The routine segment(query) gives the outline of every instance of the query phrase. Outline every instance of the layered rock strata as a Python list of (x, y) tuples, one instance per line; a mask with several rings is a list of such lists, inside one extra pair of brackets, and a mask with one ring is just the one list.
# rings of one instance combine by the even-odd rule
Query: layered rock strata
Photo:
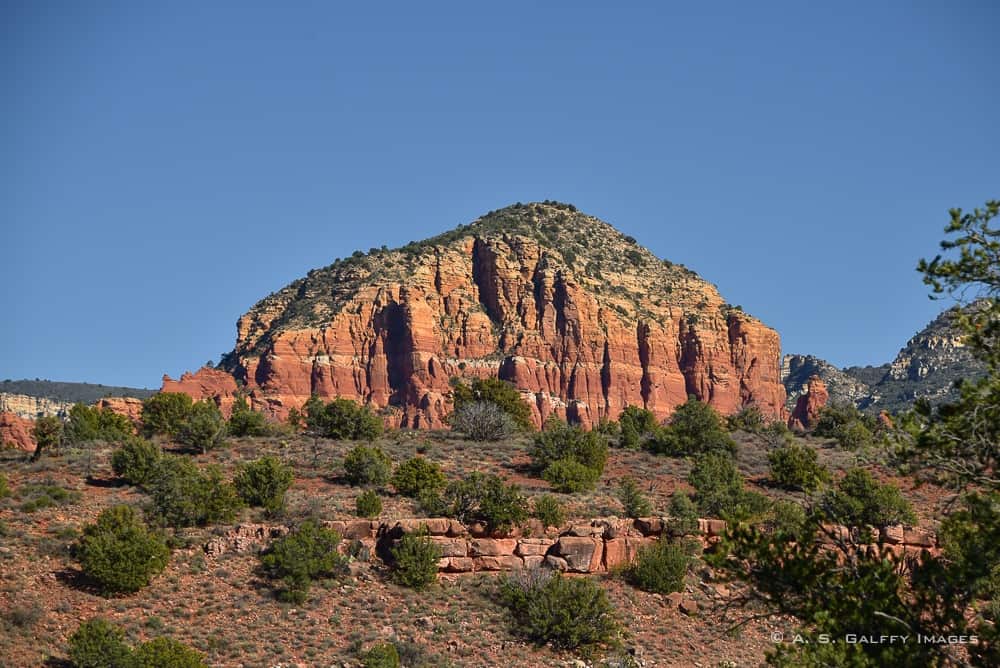
[[(238, 320), (236, 349), (222, 361), (257, 407), (280, 419), (314, 393), (328, 399), (345, 396), (384, 410), (391, 425), (438, 428), (450, 411), (449, 378), (498, 377), (516, 384), (532, 408), (538, 426), (550, 413), (591, 426), (604, 417), (616, 418), (627, 404), (642, 406), (664, 419), (691, 394), (728, 414), (753, 403), (770, 417), (785, 419), (785, 391), (780, 381), (778, 333), (723, 300), (714, 286), (684, 267), (661, 260), (607, 224), (565, 205), (546, 203), (508, 207), (443, 235), (395, 250), (374, 250), (314, 271), (260, 302)], [(215, 370), (203, 370), (176, 381), (165, 379), (163, 390), (184, 390), (196, 398), (214, 397), (223, 406), (237, 390), (235, 385), (216, 386)]]

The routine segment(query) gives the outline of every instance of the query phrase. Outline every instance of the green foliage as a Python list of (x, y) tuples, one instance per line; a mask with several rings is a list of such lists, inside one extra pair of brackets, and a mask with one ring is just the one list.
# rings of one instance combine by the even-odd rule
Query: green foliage
[(843, 478), (837, 482), (836, 489), (825, 494), (821, 501), (821, 512), (828, 520), (849, 526), (860, 527), (868, 525), (878, 527), (903, 523), (913, 523), (917, 520), (907, 500), (903, 497), (899, 488), (893, 485), (880, 483), (865, 469), (853, 468), (847, 472)]
[(356, 515), (359, 517), (373, 519), (378, 517), (382, 511), (382, 502), (376, 491), (370, 489), (361, 493), (356, 499)]
[(520, 393), (514, 385), (497, 378), (474, 379), (471, 386), (466, 385), (454, 377), (451, 381), (452, 390), (451, 395), (455, 411), (459, 410), (463, 405), (475, 402), (490, 402), (496, 405), (513, 420), (519, 428), (529, 431), (534, 431), (531, 409), (523, 400)]
[(285, 494), (293, 483), (294, 475), (292, 469), (277, 457), (266, 456), (239, 467), (234, 477), (233, 484), (240, 498), (249, 506), (262, 507), (272, 513), (278, 511), (284, 506)]
[(692, 562), (693, 541), (689, 543), (661, 538), (653, 544), (641, 547), (637, 553), (635, 561), (624, 570), (625, 579), (636, 587), (648, 592), (664, 594), (683, 591), (684, 578)]
[(344, 460), (345, 479), (352, 485), (383, 485), (389, 480), (391, 469), (391, 460), (380, 448), (358, 445), (349, 451)]
[(874, 417), (863, 414), (853, 404), (827, 405), (821, 409), (816, 424), (813, 428), (813, 435), (836, 439), (841, 446), (850, 450), (856, 450), (871, 444), (874, 440), (874, 431), (878, 428), (877, 421)]
[(96, 523), (85, 527), (75, 551), (84, 574), (98, 585), (104, 594), (129, 593), (137, 591), (148, 584), (152, 576), (164, 571), (169, 558), (169, 551), (164, 540), (160, 535), (150, 532), (137, 516), (131, 506), (119, 505), (104, 510), (98, 517)]
[(226, 424), (218, 407), (215, 403), (209, 400), (204, 400), (193, 403), (187, 416), (178, 430), (175, 437), (178, 442), (203, 453), (220, 446), (225, 442), (226, 430)]
[(607, 460), (607, 442), (597, 431), (587, 431), (578, 426), (568, 424), (553, 417), (547, 420), (543, 430), (536, 435), (530, 451), (533, 468), (541, 473), (543, 478), (552, 484), (557, 490), (571, 493), (592, 489), (600, 478)]
[(22, 512), (29, 513), (44, 509), (76, 503), (80, 498), (80, 492), (66, 489), (50, 482), (38, 484), (30, 483), (21, 485), (17, 490), (16, 495), (22, 502), (19, 508)]
[(6, 474), (0, 473), (0, 500), (10, 495), (10, 490), (7, 479)]
[(227, 430), (230, 435), (238, 437), (256, 437), (269, 435), (270, 431), (265, 417), (262, 413), (251, 410), (244, 396), (239, 396), (233, 404), (232, 413), (227, 425)]
[(140, 437), (133, 437), (126, 440), (112, 455), (112, 467), (116, 475), (123, 478), (131, 485), (144, 485), (150, 481), (156, 470), (163, 455), (160, 446)]
[(532, 516), (540, 521), (547, 527), (560, 527), (566, 522), (566, 512), (561, 502), (553, 495), (545, 494), (534, 498)]
[(809, 519), (805, 509), (799, 504), (793, 501), (779, 500), (772, 504), (769, 512), (764, 520), (763, 525), (766, 529), (776, 534), (788, 537), (789, 540), (798, 540), (806, 528)]
[(821, 643), (819, 633), (838, 640), (850, 634), (879, 637), (904, 634), (932, 636), (971, 633), (960, 610), (964, 606), (961, 595), (936, 558), (909, 564), (909, 587), (905, 573), (893, 556), (880, 557), (860, 546), (848, 545), (831, 550), (815, 539), (817, 527), (814, 523), (795, 541), (786, 534), (764, 532), (752, 527), (737, 526), (705, 557), (720, 578), (748, 580), (752, 586), (750, 593), (756, 603), (766, 605), (770, 611), (796, 618), (801, 626), (795, 632), (803, 637), (802, 643), (780, 645), (768, 658), (769, 664), (781, 666), (914, 666), (948, 665), (943, 659), (948, 648), (930, 643), (866, 643)]
[(81, 443), (90, 441), (101, 440), (109, 442), (116, 442), (124, 440), (134, 435), (135, 431), (134, 427), (129, 419), (110, 410), (102, 410), (96, 407), (91, 407), (81, 403), (77, 403), (72, 406), (69, 412), (69, 419), (65, 429), (66, 439), (71, 443)]
[(160, 637), (153, 640), (143, 643), (136, 647), (133, 653), (133, 668), (208, 668), (208, 665), (200, 653), (184, 644), (174, 639), (166, 637)]
[(395, 645), (391, 643), (378, 643), (371, 647), (364, 655), (362, 659), (363, 668), (400, 668), (401, 664), (399, 654)]
[(420, 591), (436, 581), (438, 566), (438, 561), (441, 557), (441, 553), (437, 546), (431, 541), (426, 531), (420, 531), (403, 535), (398, 544), (391, 549), (393, 580), (398, 584)]
[(738, 430), (750, 433), (759, 433), (768, 426), (768, 422), (763, 414), (757, 406), (752, 405), (743, 408), (737, 413), (726, 418), (726, 424), (729, 431), (736, 431)]
[(652, 512), (652, 506), (647, 498), (642, 493), (638, 485), (634, 479), (630, 477), (625, 477), (620, 482), (617, 495), (619, 500), (622, 505), (626, 517), (635, 518), (649, 516)]
[(697, 459), (688, 479), (696, 492), (696, 501), (702, 514), (709, 517), (717, 517), (733, 521), (745, 521), (755, 519), (768, 511), (769, 502), (765, 496), (744, 489), (744, 481), (731, 456), (723, 452), (716, 451), (703, 454)]
[(204, 526), (208, 524), (232, 520), (241, 505), (239, 497), (234, 487), (223, 479), (221, 471), (217, 466), (199, 467), (188, 458), (168, 454), (160, 462), (152, 476), (148, 487), (152, 503), (149, 511), (162, 525), (174, 527)]
[(466, 435), (469, 439), (479, 442), (498, 441), (509, 437), (517, 428), (517, 423), (497, 404), (487, 401), (474, 401), (462, 404), (449, 416), (448, 421), (452, 430)]
[(554, 490), (563, 493), (578, 493), (593, 490), (599, 479), (599, 471), (588, 467), (574, 459), (567, 458), (554, 461), (542, 471), (542, 478), (551, 484)]
[(812, 448), (796, 443), (791, 443), (786, 446), (771, 451), (768, 455), (768, 460), (770, 464), (770, 478), (775, 484), (786, 489), (812, 491), (830, 479), (829, 471), (819, 463), (817, 451)]
[(618, 418), (618, 424), (620, 428), (619, 446), (630, 449), (638, 449), (658, 427), (658, 423), (654, 415), (651, 411), (628, 404)]
[(133, 668), (132, 649), (126, 644), (124, 633), (121, 629), (100, 618), (94, 618), (82, 623), (69, 639), (68, 659), (75, 668)]
[(516, 484), (507, 485), (502, 478), (494, 474), (484, 474), (480, 472), (473, 472), (463, 479), (449, 483), (441, 495), (433, 494), (420, 495), (420, 503), (429, 514), (455, 518), (464, 524), (480, 522), (490, 531), (503, 532), (523, 523), (528, 518), (528, 508), (527, 501)]
[(678, 490), (672, 495), (669, 508), (669, 519), (666, 526), (667, 534), (672, 537), (678, 537), (690, 535), (697, 533), (699, 529), (699, 518), (697, 506), (686, 493)]
[(598, 646), (613, 643), (620, 630), (613, 608), (604, 590), (592, 578), (571, 578), (538, 569), (525, 569), (502, 580), (498, 592), (500, 601), (510, 611), (512, 629), (515, 633), (540, 644), (550, 643), (557, 649), (592, 651)]
[(62, 441), (64, 433), (64, 426), (62, 421), (58, 418), (54, 416), (44, 416), (36, 419), (33, 429), (33, 437), (37, 446), (31, 458), (31, 461), (37, 461), (43, 453), (58, 447)]
[(952, 513), (942, 522), (938, 536), (944, 555), (953, 565), (955, 570), (977, 595), (984, 595), (1000, 564), (1000, 493), (992, 491), (968, 494), (962, 500), (962, 508)]
[(393, 474), (390, 482), (401, 495), (416, 498), (425, 490), (432, 491), (441, 489), (445, 487), (447, 480), (439, 465), (429, 461), (422, 457), (412, 457), (399, 465)]
[(666, 426), (657, 428), (647, 446), (653, 453), (674, 456), (693, 455), (717, 451), (735, 453), (736, 445), (725, 428), (722, 419), (716, 411), (708, 405), (697, 400), (694, 396), (690, 396), (686, 402), (678, 406)]
[(260, 557), (263, 571), (269, 578), (282, 581), (283, 588), (278, 592), (279, 599), (302, 604), (306, 599), (313, 580), (323, 577), (332, 577), (342, 573), (347, 560), (338, 553), (336, 548), (342, 538), (337, 532), (322, 527), (312, 520), (307, 520), (284, 537), (274, 542)]
[(142, 417), (143, 428), (146, 435), (163, 434), (173, 438), (177, 436), (187, 419), (193, 404), (191, 397), (184, 393), (159, 392), (143, 402)]
[(373, 440), (382, 435), (384, 428), (383, 421), (367, 407), (349, 399), (339, 398), (325, 405), (317, 396), (313, 395), (304, 406), (306, 429), (317, 435), (340, 440)]

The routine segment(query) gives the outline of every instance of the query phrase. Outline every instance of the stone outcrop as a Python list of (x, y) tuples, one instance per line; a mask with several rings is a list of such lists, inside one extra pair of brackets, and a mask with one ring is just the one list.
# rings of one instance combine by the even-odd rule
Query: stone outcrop
[(799, 397), (787, 424), (790, 428), (800, 431), (804, 431), (814, 427), (819, 416), (820, 410), (828, 403), (829, 395), (825, 383), (817, 374), (809, 379), (806, 392)]
[(167, 375), (163, 376), (162, 381), (161, 392), (176, 392), (189, 394), (196, 401), (206, 399), (214, 401), (219, 407), (223, 415), (227, 420), (231, 415), (232, 407), (238, 392), (237, 384), (233, 376), (227, 372), (205, 366), (194, 373), (184, 372), (179, 380), (173, 380)]
[(131, 397), (106, 397), (96, 401), (93, 405), (101, 410), (108, 410), (127, 417), (137, 428), (141, 427), (143, 400)]
[(50, 416), (65, 416), (73, 405), (72, 402), (58, 400), (47, 397), (33, 396), (21, 394), (0, 393), (0, 412), (12, 413), (24, 419), (33, 420), (39, 417)]
[[(361, 254), (315, 271), (260, 302), (238, 320), (236, 347), (221, 364), (241, 382), (255, 407), (281, 419), (315, 393), (326, 399), (345, 396), (385, 410), (389, 423), (407, 427), (440, 427), (450, 410), (449, 378), (498, 377), (514, 383), (533, 408), (536, 425), (552, 413), (590, 426), (604, 417), (616, 418), (626, 404), (644, 406), (663, 419), (691, 394), (728, 414), (753, 403), (768, 416), (785, 419), (785, 393), (779, 375), (780, 340), (776, 332), (723, 300), (715, 287), (684, 267), (661, 260), (607, 224), (565, 205), (547, 203), (508, 207), (443, 235), (398, 249)], [(197, 398), (212, 396), (224, 407), (237, 386), (212, 369), (165, 381), (163, 390), (188, 392)]]
[(35, 451), (36, 445), (32, 434), (34, 425), (32, 420), (21, 417), (11, 412), (3, 411), (0, 415), (0, 447), (12, 447), (26, 451)]
[[(439, 573), (456, 573), (515, 570), (520, 568), (543, 567), (571, 573), (603, 573), (633, 562), (642, 546), (652, 544), (660, 537), (667, 523), (667, 518), (659, 517), (624, 519), (611, 517), (576, 523), (568, 527), (546, 531), (543, 535), (524, 536), (516, 529), (503, 536), (488, 536), (448, 518), (418, 518), (384, 522), (373, 520), (327, 521), (324, 525), (338, 532), (344, 539), (338, 548), (345, 553), (351, 541), (358, 541), (384, 560), (391, 560), (391, 550), (406, 533), (425, 530), (441, 554), (438, 564)], [(228, 553), (254, 553), (266, 548), (271, 541), (288, 533), (288, 527), (252, 524), (238, 526), (205, 544), (205, 553), (216, 557)], [(936, 535), (922, 528), (898, 525), (871, 531), (871, 549), (892, 553), (900, 557), (919, 557), (923, 550), (938, 551)], [(703, 545), (717, 541), (727, 528), (726, 522), (718, 519), (699, 519), (698, 529)], [(852, 534), (846, 527), (831, 525), (819, 534), (820, 543), (832, 544), (839, 541), (853, 541)]]

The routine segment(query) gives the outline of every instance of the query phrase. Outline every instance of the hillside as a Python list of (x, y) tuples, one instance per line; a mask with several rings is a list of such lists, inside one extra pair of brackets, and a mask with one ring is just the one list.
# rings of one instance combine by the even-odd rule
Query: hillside
[(350, 397), (386, 410), (401, 427), (439, 427), (448, 411), (449, 378), (496, 376), (517, 384), (534, 409), (536, 423), (553, 413), (588, 425), (617, 414), (628, 404), (645, 406), (664, 418), (691, 393), (727, 414), (754, 402), (770, 415), (783, 416), (785, 398), (779, 375), (779, 334), (723, 299), (715, 287), (687, 268), (659, 258), (606, 223), (559, 202), (519, 204), (492, 212), (446, 233), (393, 250), (373, 249), (315, 270), (257, 303), (239, 322), (235, 348), (221, 365), (246, 387), (255, 406), (281, 418), (312, 395)]
[(917, 398), (925, 398), (935, 404), (952, 400), (958, 397), (953, 385), (958, 379), (979, 377), (985, 374), (985, 366), (973, 357), (964, 344), (960, 333), (952, 323), (957, 307), (943, 312), (907, 342), (892, 362), (877, 366), (838, 368), (812, 355), (787, 355), (783, 358), (782, 377), (791, 404), (800, 395), (807, 380), (813, 374), (819, 375), (826, 383), (832, 403), (852, 403), (861, 409), (871, 412), (883, 410), (893, 413), (909, 408)]

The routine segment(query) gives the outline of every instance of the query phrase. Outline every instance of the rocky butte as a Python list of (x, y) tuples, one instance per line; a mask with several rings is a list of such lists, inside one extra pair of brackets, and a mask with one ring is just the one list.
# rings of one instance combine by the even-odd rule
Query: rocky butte
[(644, 406), (663, 419), (690, 394), (728, 414), (753, 403), (769, 416), (785, 419), (785, 391), (780, 378), (780, 341), (777, 332), (723, 300), (715, 287), (685, 267), (662, 260), (608, 224), (564, 204), (547, 202), (506, 207), (431, 239), (392, 250), (374, 248), (310, 273), (263, 299), (237, 321), (237, 344), (216, 370), (207, 368), (176, 381), (164, 378), (164, 389), (187, 391), (196, 398), (213, 397), (227, 408), (235, 391), (247, 392), (254, 406), (280, 418), (315, 394), (325, 398), (348, 397), (385, 410), (388, 422), (404, 427), (437, 428), (450, 411), (449, 378), (494, 376), (514, 383), (532, 406), (538, 425), (551, 413), (592, 426), (605, 416), (615, 418), (627, 404)]

